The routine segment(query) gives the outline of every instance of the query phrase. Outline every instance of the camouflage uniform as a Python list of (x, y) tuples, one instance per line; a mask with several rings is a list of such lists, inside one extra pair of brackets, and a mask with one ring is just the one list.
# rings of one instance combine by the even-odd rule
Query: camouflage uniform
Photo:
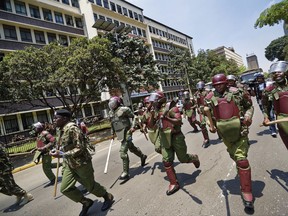
[[(288, 117), (288, 85), (286, 80), (286, 85), (282, 86), (280, 86), (276, 81), (273, 85), (269, 86), (264, 90), (263, 95), (263, 110), (264, 118), (269, 118), (270, 116), (270, 111), (274, 106), (274, 111), (276, 115), (276, 119), (281, 119), (287, 117)], [(287, 149), (288, 149), (288, 122), (282, 122), (277, 124), (280, 136)]]
[(38, 134), (36, 141), (37, 143), (37, 147), (44, 147), (43, 150), (39, 151), (38, 151), (35, 153), (33, 161), (37, 163), (36, 161), (38, 160), (39, 162), (39, 158), (42, 157), (42, 167), (43, 171), (47, 177), (50, 181), (50, 182), (54, 182), (55, 180), (55, 176), (53, 172), (52, 173), (52, 168), (56, 168), (57, 166), (57, 164), (56, 163), (52, 163), (52, 156), (49, 155), (49, 150), (51, 150), (54, 146), (55, 148), (56, 142), (54, 136), (49, 133), (48, 131), (44, 130), (42, 132)]
[[(181, 130), (182, 120), (181, 114), (178, 108), (174, 106), (167, 111), (166, 111), (170, 104), (164, 102), (159, 109), (154, 111), (150, 113), (150, 117), (147, 121), (147, 126), (157, 132), (154, 138), (154, 143), (159, 144), (161, 149), (162, 159), (166, 172), (168, 178), (170, 182), (169, 188), (166, 192), (167, 195), (170, 195), (176, 192), (180, 188), (173, 165), (176, 153), (178, 160), (182, 163), (193, 163), (197, 169), (201, 165), (197, 155), (189, 154), (187, 152), (187, 146), (185, 141), (185, 137)], [(170, 121), (176, 120), (174, 124)]]
[(0, 192), (9, 196), (11, 196), (13, 195), (21, 197), (25, 195), (26, 193), (26, 191), (17, 185), (14, 180), (12, 173), (13, 167), (11, 162), (8, 157), (7, 153), (5, 152), (5, 148), (0, 145)]
[(195, 133), (196, 132), (198, 131), (197, 124), (200, 128), (201, 123), (196, 119), (196, 102), (192, 99), (193, 100), (187, 99), (185, 99), (183, 105), (183, 112), (184, 116), (187, 116), (187, 119), (190, 125), (193, 127)]
[(212, 112), (213, 119), (214, 119), (217, 130), (220, 134), (231, 158), (236, 162), (240, 179), (240, 183), (241, 187), (242, 195), (245, 207), (253, 208), (253, 200), (251, 182), (251, 170), (247, 156), (249, 147), (248, 136), (248, 127), (241, 120), (245, 118), (252, 119), (254, 111), (254, 108), (249, 94), (245, 94), (242, 89), (234, 87), (229, 87), (221, 94), (215, 90), (209, 93), (205, 98), (205, 102), (209, 107)]
[(207, 97), (208, 92), (205, 90), (197, 90), (195, 94), (196, 104), (197, 102), (197, 108), (200, 120), (200, 126), (204, 140), (203, 144), (205, 148), (206, 147), (205, 144), (206, 146), (209, 142), (209, 138), (208, 131), (206, 127), (206, 122), (204, 114), (204, 99), (206, 95)]
[(84, 198), (83, 194), (75, 186), (76, 182), (80, 183), (91, 193), (98, 197), (103, 197), (106, 193), (106, 189), (94, 180), (94, 170), (92, 165), (91, 158), (92, 158), (87, 149), (87, 142), (84, 135), (81, 130), (75, 123), (69, 122), (64, 126), (62, 130), (57, 131), (58, 135), (58, 140), (57, 144), (59, 145), (60, 149), (64, 154), (64, 158), (63, 160), (64, 164), (62, 172), (63, 172), (61, 187), (60, 189), (63, 194), (72, 200), (76, 202), (81, 202)]
[[(136, 147), (132, 141), (132, 132), (129, 130), (134, 127), (136, 119), (132, 111), (129, 107), (119, 106), (114, 110), (110, 110), (109, 115), (111, 122), (112, 126), (111, 131), (112, 129), (112, 134), (116, 134), (117, 135), (117, 139), (121, 142), (120, 152), (120, 156), (123, 162), (123, 172), (120, 177), (124, 179), (129, 177), (129, 159), (128, 150), (138, 156), (141, 160), (141, 166), (144, 166), (147, 156), (143, 154), (141, 150), (137, 147)], [(131, 125), (130, 118), (134, 118), (134, 120), (132, 124)]]

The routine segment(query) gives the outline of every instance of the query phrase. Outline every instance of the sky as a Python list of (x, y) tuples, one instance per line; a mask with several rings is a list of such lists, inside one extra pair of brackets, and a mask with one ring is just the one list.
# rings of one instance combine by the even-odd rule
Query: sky
[(271, 41), (284, 36), (283, 22), (273, 26), (266, 26), (255, 29), (254, 24), (262, 11), (274, 4), (280, 2), (280, 0), (176, 0), (126, 0), (129, 2), (143, 9), (144, 16), (148, 17), (192, 37), (193, 44), (196, 55), (200, 49), (214, 49), (221, 46), (229, 47), (233, 47), (236, 53), (242, 56), (243, 63), (247, 67), (246, 55), (255, 54), (258, 59), (259, 67), (267, 72), (272, 62), (268, 61), (265, 56), (265, 48), (269, 45)]

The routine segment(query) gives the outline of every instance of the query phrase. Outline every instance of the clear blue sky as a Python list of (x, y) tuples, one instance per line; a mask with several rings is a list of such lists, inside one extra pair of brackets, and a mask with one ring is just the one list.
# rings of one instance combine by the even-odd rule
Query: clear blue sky
[(271, 64), (265, 57), (265, 48), (269, 45), (271, 41), (280, 37), (284, 36), (283, 23), (277, 25), (254, 29), (254, 24), (262, 11), (274, 4), (280, 2), (280, 0), (176, 0), (126, 0), (129, 2), (143, 9), (144, 15), (166, 25), (186, 34), (193, 37), (194, 50), (197, 55), (199, 49), (213, 49), (220, 46), (233, 47), (238, 54), (241, 55), (245, 66), (247, 66), (246, 55), (254, 53), (258, 58), (259, 65), (264, 71), (268, 71)]

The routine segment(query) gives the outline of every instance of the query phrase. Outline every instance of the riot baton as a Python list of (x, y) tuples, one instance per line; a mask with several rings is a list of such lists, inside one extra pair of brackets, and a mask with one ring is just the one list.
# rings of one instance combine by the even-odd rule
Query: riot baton
[(267, 123), (266, 124), (266, 125), (263, 124), (263, 123), (259, 125), (260, 127), (265, 126), (267, 126), (278, 123), (284, 122), (288, 122), (288, 117), (286, 117), (284, 118), (272, 121), (270, 121)]
[(209, 128), (210, 132), (215, 133), (217, 129), (216, 129), (214, 124), (213, 121), (209, 107), (204, 107), (204, 112), (206, 115), (209, 121)]
[(114, 138), (112, 138), (110, 143), (107, 157), (105, 166), (104, 171), (105, 174), (107, 174), (109, 159), (110, 155), (113, 142)]
[(54, 186), (54, 192), (53, 196), (56, 197), (57, 191), (57, 186), (58, 180), (59, 170), (60, 158), (57, 158), (57, 163), (56, 174)]

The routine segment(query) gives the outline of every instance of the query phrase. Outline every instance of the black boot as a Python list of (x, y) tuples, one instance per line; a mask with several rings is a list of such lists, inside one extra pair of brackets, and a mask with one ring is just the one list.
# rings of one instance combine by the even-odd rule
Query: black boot
[(102, 206), (101, 211), (105, 211), (111, 207), (114, 201), (114, 196), (110, 193), (106, 192), (106, 193), (103, 197), (105, 200)]
[(168, 196), (173, 194), (179, 190), (180, 188), (179, 184), (177, 180), (176, 174), (173, 166), (173, 163), (167, 162), (163, 162), (164, 164), (165, 170), (170, 183), (167, 192), (166, 190), (166, 195)]
[(82, 210), (79, 215), (80, 216), (86, 216), (89, 209), (92, 205), (93, 205), (94, 201), (90, 199), (84, 197), (84, 198), (79, 202), (83, 204), (82, 209)]
[(141, 160), (141, 166), (144, 167), (145, 166), (146, 158), (147, 160), (147, 155), (142, 155)]

